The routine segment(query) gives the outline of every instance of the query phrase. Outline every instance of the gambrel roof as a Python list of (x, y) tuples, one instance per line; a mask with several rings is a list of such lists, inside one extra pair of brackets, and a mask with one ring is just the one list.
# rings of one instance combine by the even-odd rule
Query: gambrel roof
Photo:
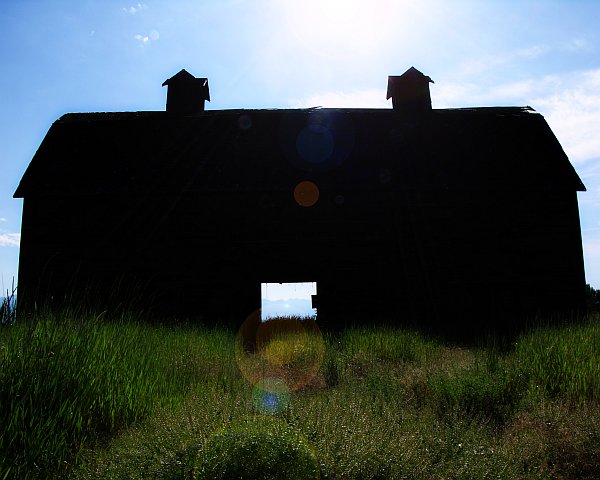
[(484, 108), (438, 109), (416, 118), (385, 109), (216, 110), (190, 115), (179, 115), (165, 112), (89, 113), (66, 114), (53, 124), (27, 169), (14, 195), (18, 197), (57, 195), (115, 194), (252, 191), (289, 191), (301, 180), (314, 180), (322, 192), (335, 191), (394, 189), (399, 191), (540, 190), (586, 190), (544, 117), (527, 107), (493, 107)]

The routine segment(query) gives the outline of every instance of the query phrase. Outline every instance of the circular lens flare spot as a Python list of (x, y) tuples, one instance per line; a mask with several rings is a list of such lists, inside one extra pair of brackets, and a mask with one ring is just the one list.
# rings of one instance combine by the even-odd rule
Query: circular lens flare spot
[(238, 125), (241, 130), (247, 130), (251, 128), (252, 126), (252, 120), (250, 116), (246, 114), (242, 114), (238, 119)]
[(286, 385), (282, 380), (275, 378), (267, 378), (258, 382), (254, 387), (252, 393), (255, 408), (261, 413), (273, 415), (280, 412), (286, 408), (289, 403), (290, 399), (289, 391)]
[(301, 130), (297, 137), (296, 146), (298, 153), (306, 162), (316, 164), (321, 163), (330, 158), (334, 150), (334, 139), (332, 134), (327, 127), (319, 124), (310, 124)]
[(237, 364), (243, 376), (247, 381), (261, 390), (275, 393), (280, 402), (284, 393), (280, 388), (272, 385), (282, 385), (291, 393), (309, 384), (317, 374), (322, 363), (325, 349), (323, 339), (315, 319), (275, 318), (260, 322), (260, 309), (251, 314), (241, 326), (236, 337), (235, 351)]
[(294, 199), (300, 206), (305, 207), (309, 207), (313, 206), (318, 202), (320, 193), (319, 189), (315, 183), (310, 181), (303, 181), (298, 183), (294, 189)]

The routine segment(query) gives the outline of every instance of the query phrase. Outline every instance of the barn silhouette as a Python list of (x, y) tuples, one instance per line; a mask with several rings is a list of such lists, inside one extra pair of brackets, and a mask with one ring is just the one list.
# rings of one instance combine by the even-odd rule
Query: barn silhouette
[(44, 301), (59, 303), (87, 291), (96, 302), (115, 302), (134, 294), (155, 312), (238, 323), (260, 306), (260, 283), (317, 281), (317, 322), (325, 328), (352, 322), (422, 323), (452, 329), (497, 328), (536, 314), (569, 313), (583, 308), (585, 283), (577, 193), (585, 188), (544, 118), (529, 107), (432, 109), (429, 88), (431, 79), (412, 67), (401, 76), (389, 77), (387, 96), (393, 102), (393, 109), (326, 108), (263, 110), (204, 110), (204, 101), (210, 100), (207, 78), (196, 78), (184, 70), (166, 81), (168, 96), (166, 112), (67, 113), (52, 125), (21, 180), (14, 197), (24, 199), (19, 271), (19, 296), (23, 307)]

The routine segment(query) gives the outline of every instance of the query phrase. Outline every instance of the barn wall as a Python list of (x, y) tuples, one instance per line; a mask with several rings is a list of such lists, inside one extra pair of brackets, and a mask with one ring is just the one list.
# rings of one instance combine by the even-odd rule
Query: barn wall
[(260, 283), (270, 281), (318, 281), (319, 321), (323, 326), (353, 321), (428, 322), (451, 329), (502, 324), (508, 317), (539, 310), (568, 309), (583, 299), (584, 278), (576, 193), (495, 193), (476, 191), (461, 193), (402, 193), (382, 190), (375, 192), (345, 192), (344, 201), (339, 203), (339, 192), (323, 192), (315, 207), (298, 207), (290, 192), (266, 193), (194, 194), (132, 197), (100, 195), (71, 198), (49, 197), (24, 199), (20, 276), (20, 291), (61, 298), (72, 291), (93, 285), (95, 300), (104, 297), (115, 303), (119, 291), (126, 301), (133, 294), (143, 306), (153, 305), (161, 313), (217, 318), (238, 324), (260, 305)]

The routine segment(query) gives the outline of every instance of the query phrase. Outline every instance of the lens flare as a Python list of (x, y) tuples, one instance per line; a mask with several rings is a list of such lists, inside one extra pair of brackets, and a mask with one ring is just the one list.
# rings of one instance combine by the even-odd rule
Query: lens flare
[(332, 134), (327, 127), (319, 124), (310, 124), (300, 131), (297, 138), (296, 147), (301, 157), (307, 162), (312, 164), (316, 164), (324, 162), (330, 158), (334, 149), (334, 139)]
[(242, 114), (238, 119), (238, 125), (241, 130), (249, 130), (252, 126), (252, 121), (251, 117), (247, 114)]
[(343, 165), (349, 160), (353, 153), (356, 137), (354, 122), (351, 115), (346, 112), (336, 111), (328, 109), (307, 111), (294, 111), (282, 114), (278, 132), (279, 145), (283, 154), (292, 165), (300, 170), (311, 173), (332, 171)]
[(286, 408), (290, 400), (290, 393), (285, 383), (281, 379), (273, 378), (267, 378), (258, 382), (254, 387), (252, 393), (255, 408), (260, 413), (273, 415), (280, 412)]
[(302, 181), (295, 186), (293, 194), (295, 200), (301, 207), (309, 207), (314, 206), (318, 202), (320, 194), (318, 186), (314, 183), (310, 181)]
[(294, 318), (275, 318), (260, 322), (260, 309), (251, 314), (241, 326), (236, 337), (235, 351), (238, 368), (246, 380), (261, 391), (276, 395), (263, 397), (263, 402), (283, 402), (287, 394), (308, 385), (317, 374), (322, 363), (325, 349), (323, 339), (315, 320)]

